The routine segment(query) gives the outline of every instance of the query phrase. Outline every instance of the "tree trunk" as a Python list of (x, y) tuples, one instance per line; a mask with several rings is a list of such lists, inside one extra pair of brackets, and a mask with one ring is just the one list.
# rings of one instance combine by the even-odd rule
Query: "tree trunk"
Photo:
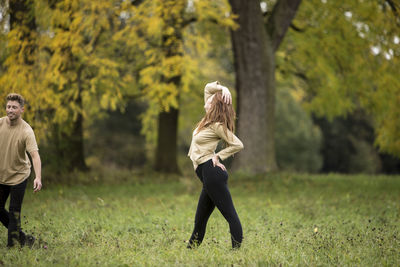
[(238, 115), (238, 135), (244, 143), (244, 150), (238, 154), (234, 162), (234, 168), (245, 170), (251, 173), (261, 173), (277, 170), (274, 136), (275, 126), (275, 52), (279, 46), (296, 12), (301, 0), (281, 0), (277, 2), (265, 28), (259, 0), (229, 0), (234, 14), (240, 15), (237, 20), (239, 28), (231, 33), (236, 75), (236, 80)]
[(73, 127), (72, 132), (68, 134), (62, 133), (62, 139), (58, 141), (57, 148), (57, 153), (62, 160), (59, 162), (64, 166), (60, 166), (59, 172), (70, 172), (74, 170), (85, 171), (89, 170), (85, 162), (84, 155), (83, 125), (83, 117), (80, 113), (76, 119), (73, 123)]
[[(85, 162), (84, 149), (84, 141), (83, 126), (84, 120), (82, 112), (78, 112), (76, 120), (72, 122), (73, 124), (71, 133), (66, 134), (62, 134), (63, 138), (61, 142), (62, 146), (58, 148), (58, 154), (63, 155), (63, 162), (65, 166), (67, 172), (74, 170), (85, 171), (89, 170)], [(80, 67), (77, 72), (77, 81), (79, 89), (79, 93), (77, 99), (70, 101), (75, 101), (76, 105), (82, 110), (83, 107), (81, 94), (83, 89), (82, 90), (81, 77), (82, 71), (82, 67)]]
[[(180, 172), (177, 162), (177, 142), (178, 120), (179, 110), (178, 108), (170, 107), (169, 111), (160, 111), (158, 119), (158, 135), (155, 167), (156, 171), (167, 173), (174, 173), (179, 174)], [(174, 1), (163, 1), (163, 18), (165, 24), (162, 39), (162, 47), (165, 54), (165, 58), (181, 57), (183, 52), (181, 49), (183, 46), (183, 23), (182, 19), (186, 6), (186, 1), (180, 0), (180, 2), (175, 4)], [(163, 76), (161, 79), (165, 84), (172, 84), (179, 90), (181, 87), (182, 72), (170, 77)], [(172, 8), (178, 9), (179, 12), (171, 12)], [(173, 33), (167, 30), (169, 27), (174, 29)], [(179, 101), (179, 95), (177, 97)]]
[(77, 119), (74, 123), (74, 126), (73, 133), (70, 137), (70, 148), (71, 154), (69, 155), (71, 159), (71, 167), (82, 171), (86, 171), (89, 169), (88, 168), (85, 162), (84, 151), (83, 129), (83, 117), (80, 113)]
[(234, 13), (239, 15), (237, 22), (240, 28), (231, 32), (236, 78), (238, 122), (237, 128), (239, 138), (243, 141), (245, 149), (236, 156), (234, 163), (234, 168), (246, 170), (255, 173), (277, 170), (275, 156), (273, 135), (274, 131), (274, 124), (273, 119), (274, 115), (275, 95), (273, 88), (275, 83), (273, 74), (275, 66), (273, 51), (265, 30), (259, 1), (255, 0), (248, 1), (244, 0), (230, 0), (231, 5)]
[(83, 67), (82, 65), (77, 72), (77, 80), (79, 91), (76, 101), (77, 106), (82, 110), (78, 113), (77, 118), (74, 122), (73, 131), (71, 135), (69, 136), (71, 149), (71, 154), (70, 154), (72, 166), (74, 168), (83, 171), (87, 171), (88, 168), (85, 162), (84, 149), (84, 140), (83, 125), (84, 119), (82, 113), (83, 106), (82, 99), (82, 83), (81, 79)]
[(177, 162), (177, 138), (178, 120), (179, 110), (172, 107), (168, 113), (164, 111), (159, 114), (158, 121), (158, 132), (157, 149), (155, 169), (158, 171), (166, 173), (179, 173), (179, 170)]

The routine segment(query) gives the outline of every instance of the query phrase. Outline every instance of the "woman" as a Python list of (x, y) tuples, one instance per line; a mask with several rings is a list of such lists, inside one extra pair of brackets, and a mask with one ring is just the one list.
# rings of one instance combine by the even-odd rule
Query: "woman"
[[(188, 155), (192, 161), (197, 175), (203, 184), (202, 191), (199, 200), (195, 217), (195, 224), (193, 232), (188, 244), (188, 248), (193, 248), (201, 244), (205, 234), (206, 226), (208, 220), (215, 207), (217, 207), (229, 224), (233, 248), (239, 248), (243, 238), (241, 224), (233, 204), (231, 196), (227, 185), (228, 175), (225, 167), (220, 161), (225, 159), (243, 149), (243, 144), (234, 134), (235, 112), (232, 105), (232, 98), (228, 88), (216, 82), (206, 84), (204, 93), (206, 114), (198, 124), (193, 133), (191, 145)], [(226, 147), (217, 153), (214, 152), (220, 139), (225, 142)]]

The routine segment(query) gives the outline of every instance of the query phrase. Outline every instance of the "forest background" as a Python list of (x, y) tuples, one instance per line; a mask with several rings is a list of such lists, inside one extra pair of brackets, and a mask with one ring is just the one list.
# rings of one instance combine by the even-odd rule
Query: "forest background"
[(28, 102), (24, 118), (34, 129), (38, 139), (46, 181), (62, 181), (63, 175), (76, 171), (115, 169), (135, 169), (180, 174), (192, 171), (191, 162), (186, 156), (190, 143), (192, 130), (203, 114), (203, 87), (208, 82), (217, 80), (231, 89), (238, 116), (237, 133), (245, 145), (245, 150), (227, 164), (235, 170), (250, 174), (264, 173), (278, 170), (311, 173), (323, 172), (356, 173), (400, 173), (400, 78), (398, 74), (400, 47), (400, 3), (394, 0), (365, 1), (295, 0), (260, 1), (194, 0), (101, 0), (1, 0), (0, 5), (0, 97), (4, 106), (4, 97), (11, 92), (22, 93)]

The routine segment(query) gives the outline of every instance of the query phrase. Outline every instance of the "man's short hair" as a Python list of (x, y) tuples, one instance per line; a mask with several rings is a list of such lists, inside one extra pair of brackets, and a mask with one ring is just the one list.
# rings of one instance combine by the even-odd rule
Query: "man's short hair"
[(6, 99), (7, 103), (9, 101), (16, 101), (21, 105), (19, 106), (24, 107), (25, 101), (25, 99), (20, 95), (15, 93), (11, 93), (7, 95)]

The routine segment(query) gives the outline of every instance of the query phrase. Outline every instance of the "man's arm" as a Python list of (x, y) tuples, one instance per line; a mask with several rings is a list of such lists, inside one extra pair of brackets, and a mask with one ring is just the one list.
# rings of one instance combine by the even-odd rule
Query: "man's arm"
[(35, 151), (31, 152), (30, 154), (32, 158), (33, 165), (35, 173), (34, 185), (33, 186), (34, 192), (40, 191), (42, 187), (41, 178), (41, 161), (39, 153), (36, 149)]

